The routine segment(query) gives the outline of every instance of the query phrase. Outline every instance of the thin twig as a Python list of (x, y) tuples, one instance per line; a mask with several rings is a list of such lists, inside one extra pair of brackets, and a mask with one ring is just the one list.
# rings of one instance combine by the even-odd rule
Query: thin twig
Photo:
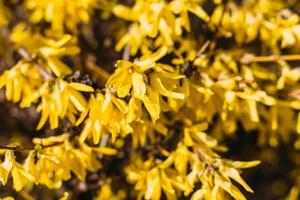
[(197, 57), (200, 57), (206, 50), (209, 46), (211, 42), (210, 40), (209, 40), (205, 42), (197, 53)]
[(49, 80), (53, 79), (53, 76), (49, 73), (40, 65), (36, 63), (34, 63), (34, 66), (37, 67), (37, 68), (43, 77), (47, 80)]
[(194, 151), (198, 156), (201, 161), (206, 165), (208, 170), (211, 171), (215, 171), (215, 169), (213, 165), (208, 162), (207, 161), (205, 157), (202, 153), (200, 149), (199, 148), (195, 148), (194, 146)]
[(122, 59), (125, 60), (129, 60), (130, 58), (130, 46), (131, 45), (127, 44), (124, 49)]
[[(0, 145), (0, 149), (8, 150), (21, 151), (31, 151), (36, 149), (35, 147), (31, 147), (15, 146), (8, 146)], [(51, 147), (56, 146), (58, 146), (64, 143), (65, 142), (55, 142), (57, 143), (53, 143), (48, 145), (40, 145), (42, 149)]]
[[(109, 137), (109, 135), (108, 134), (104, 134), (101, 138), (101, 140), (99, 146), (101, 147), (105, 147), (107, 144)], [(101, 153), (100, 154), (99, 152), (98, 157), (100, 160), (103, 156), (103, 154)]]
[(23, 58), (27, 61), (31, 62), (32, 60), (31, 56), (29, 54), (25, 49), (21, 48), (20, 48), (17, 50), (18, 52), (21, 56)]
[(283, 60), (286, 61), (295, 61), (300, 60), (300, 54), (286, 55), (279, 55), (261, 56), (256, 56), (252, 54), (246, 54), (240, 59), (241, 63), (247, 64), (255, 62), (275, 62)]
[(42, 67), (42, 66), (35, 62), (34, 58), (32, 58), (26, 50), (22, 48), (20, 48), (17, 50), (19, 54), (20, 54), (22, 58), (26, 60), (27, 62), (31, 62), (39, 71), (44, 78), (48, 80), (53, 79), (53, 76)]
[(0, 145), (0, 149), (5, 150), (9, 150), (20, 151), (24, 151), (28, 150), (29, 151), (34, 149), (30, 147), (13, 146), (6, 146)]

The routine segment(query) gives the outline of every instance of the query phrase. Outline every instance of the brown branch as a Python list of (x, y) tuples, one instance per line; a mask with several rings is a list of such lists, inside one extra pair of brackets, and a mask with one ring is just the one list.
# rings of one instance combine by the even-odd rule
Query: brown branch
[(39, 71), (44, 78), (48, 80), (53, 79), (53, 78), (52, 74), (46, 71), (42, 66), (35, 62), (34, 58), (30, 56), (28, 52), (23, 48), (19, 48), (17, 51), (23, 59), (24, 59), (28, 62), (32, 63)]
[(252, 54), (247, 54), (249, 53), (245, 54), (244, 55), (240, 60), (241, 63), (247, 64), (255, 62), (275, 62), (283, 60), (286, 61), (296, 61), (300, 60), (300, 54), (286, 55), (279, 55), (261, 56), (256, 56)]
[(37, 67), (37, 68), (43, 77), (48, 80), (53, 79), (53, 76), (49, 73), (40, 65), (36, 63), (34, 63), (34, 66)]
[(197, 53), (197, 57), (199, 57), (206, 51), (209, 46), (211, 42), (210, 40), (207, 40), (202, 46), (198, 52)]
[(9, 150), (20, 151), (24, 151), (28, 150), (29, 151), (34, 149), (30, 147), (13, 146), (6, 146), (0, 145), (0, 149), (5, 150)]
[(211, 172), (217, 171), (213, 165), (207, 161), (205, 157), (201, 151), (198, 147), (194, 147), (193, 149), (195, 154), (196, 153), (197, 154), (201, 162), (202, 162), (206, 165), (206, 169), (210, 171), (210, 172), (213, 171)]
[(127, 62), (130, 58), (130, 45), (128, 44), (126, 45), (125, 45), (122, 57), (123, 60), (127, 60)]
[(27, 61), (31, 62), (33, 59), (32, 58), (26, 50), (22, 48), (19, 48), (17, 51), (21, 57)]
[[(11, 150), (20, 152), (21, 151), (31, 151), (36, 149), (35, 147), (31, 147), (15, 146), (8, 146), (0, 145), (0, 149), (5, 150)], [(58, 146), (64, 143), (65, 142), (56, 142), (48, 145), (44, 145), (40, 144), (40, 145), (42, 149), (46, 148), (55, 147), (53, 146)]]
[[(101, 139), (99, 146), (102, 147), (106, 146), (109, 138), (109, 135), (108, 134), (104, 134)], [(98, 157), (100, 160), (103, 156), (103, 154), (101, 153), (100, 154), (99, 152)]]

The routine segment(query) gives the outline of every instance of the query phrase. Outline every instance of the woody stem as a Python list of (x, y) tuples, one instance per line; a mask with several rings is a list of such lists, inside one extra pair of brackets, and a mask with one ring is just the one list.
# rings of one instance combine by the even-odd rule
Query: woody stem
[(256, 56), (252, 54), (245, 54), (240, 60), (241, 62), (246, 64), (256, 62), (274, 62), (282, 60), (287, 61), (295, 61), (300, 60), (300, 54), (284, 55), (279, 55), (261, 56)]

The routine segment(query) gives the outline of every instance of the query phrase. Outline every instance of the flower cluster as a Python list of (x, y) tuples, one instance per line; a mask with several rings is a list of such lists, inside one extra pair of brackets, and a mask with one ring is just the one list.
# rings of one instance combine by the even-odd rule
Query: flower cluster
[[(9, 50), (13, 65), (3, 69), (0, 78), (0, 88), (5, 90), (5, 100), (18, 104), (22, 108), (33, 108), (40, 117), (35, 126), (37, 132), (45, 132), (42, 138), (29, 136), (32, 140), (30, 147), (19, 145), (0, 145), (1, 152), (0, 181), (3, 185), (11, 185), (14, 190), (28, 193), (36, 185), (43, 185), (51, 189), (61, 188), (64, 193), (61, 199), (67, 199), (81, 192), (98, 189), (93, 198), (101, 200), (134, 198), (151, 200), (189, 198), (194, 200), (203, 199), (246, 199), (240, 188), (254, 192), (241, 176), (243, 169), (260, 165), (259, 157), (254, 161), (235, 161), (223, 155), (229, 149), (221, 144), (228, 138), (232, 138), (241, 132), (257, 132), (257, 143), (261, 146), (277, 147), (281, 144), (293, 143), (296, 150), (300, 148), (300, 69), (292, 61), (300, 60), (297, 47), (299, 38), (299, 15), (288, 7), (286, 2), (266, 0), (236, 2), (217, 0), (208, 2), (201, 0), (137, 0), (132, 2), (91, 0), (38, 0), (27, 0), (12, 5), (20, 6), (29, 18), (16, 24), (8, 6), (0, 0), (0, 25), (9, 29)], [(122, 50), (124, 59), (118, 58), (110, 75), (105, 67), (91, 62), (92, 58), (103, 59), (97, 39), (106, 48), (115, 49), (116, 58)], [(300, 186), (295, 185), (291, 190), (288, 198), (297, 200)], [(112, 23), (118, 26), (99, 31), (96, 23)], [(77, 179), (79, 183), (76, 192), (64, 190), (64, 184), (74, 185)], [(108, 77), (100, 80), (83, 78), (79, 74), (90, 73), (91, 77)], [(95, 176), (96, 188), (89, 189), (90, 176)], [(84, 28), (81, 24), (91, 24)], [(100, 34), (98, 39), (93, 34)], [(106, 15), (105, 20), (99, 16)], [(91, 53), (92, 49), (98, 52)]]
[[(172, 47), (174, 43), (180, 41), (181, 37), (185, 31), (190, 32), (191, 29), (189, 17), (189, 13), (192, 13), (205, 22), (209, 21), (210, 16), (202, 9), (201, 4), (202, 0), (195, 0), (191, 1), (187, 0), (175, 0), (170, 2), (162, 1), (148, 0), (144, 1), (143, 0), (135, 2), (137, 3), (131, 8), (125, 6), (121, 4), (114, 6), (113, 11), (114, 14), (119, 17), (132, 22), (126, 34), (121, 38), (116, 46), (116, 50), (121, 50), (125, 45), (129, 45), (131, 54), (135, 55), (140, 48), (142, 52), (149, 52), (153, 47), (168, 46)], [(153, 41), (147, 39), (147, 37), (152, 38)]]
[[(247, 185), (240, 175), (239, 169), (252, 167), (260, 163), (259, 161), (245, 162), (226, 160), (221, 158), (213, 150), (219, 148), (216, 140), (205, 133), (203, 129), (207, 128), (207, 123), (195, 125), (184, 129), (184, 135), (183, 142), (179, 143), (174, 151), (170, 152), (163, 149), (161, 153), (167, 158), (163, 160), (151, 157), (144, 162), (138, 155), (134, 155), (130, 158), (134, 160), (125, 170), (129, 182), (135, 183), (135, 189), (139, 191), (138, 196), (140, 198), (144, 196), (145, 199), (161, 199), (162, 193), (169, 199), (176, 199), (179, 195), (189, 196), (193, 199), (216, 199), (226, 197), (226, 192), (236, 199), (245, 199), (244, 195), (238, 189), (231, 181), (232, 179), (241, 185), (249, 192), (253, 192), (251, 188)], [(195, 186), (200, 183), (200, 187)]]
[(93, 10), (98, 7), (99, 2), (96, 0), (57, 0), (59, 1), (45, 0), (41, 1), (37, 0), (26, 0), (24, 3), (24, 7), (29, 10), (30, 16), (29, 18), (32, 23), (39, 23), (46, 22), (51, 24), (51, 28), (55, 31), (61, 32), (63, 33), (65, 28), (76, 33), (77, 27), (80, 23), (88, 23), (93, 13)]

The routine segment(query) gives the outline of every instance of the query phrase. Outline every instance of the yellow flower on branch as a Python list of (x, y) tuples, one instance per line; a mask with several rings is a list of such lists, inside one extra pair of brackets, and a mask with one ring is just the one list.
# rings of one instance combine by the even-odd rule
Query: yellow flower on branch
[(92, 92), (95, 90), (91, 87), (83, 84), (77, 83), (68, 83), (62, 80), (57, 79), (53, 86), (50, 86), (50, 83), (45, 83), (45, 89), (41, 91), (41, 102), (36, 110), (41, 112), (41, 118), (38, 124), (37, 129), (41, 129), (44, 125), (49, 118), (49, 120), (51, 129), (57, 128), (59, 123), (59, 118), (67, 117), (74, 125), (76, 120), (74, 115), (85, 111), (87, 107), (87, 101), (81, 92)]
[(5, 96), (8, 101), (12, 101), (16, 103), (20, 101), (20, 106), (23, 108), (27, 108), (33, 103), (37, 102), (39, 95), (38, 91), (42, 83), (42, 78), (40, 73), (38, 69), (32, 65), (26, 62), (20, 61), (14, 67), (9, 70), (5, 71), (0, 77), (0, 88), (5, 87), (6, 91), (5, 92)]
[(53, 37), (51, 36), (45, 37), (38, 33), (31, 31), (25, 24), (21, 23), (14, 28), (11, 36), (11, 40), (14, 44), (14, 48), (20, 53), (23, 58), (23, 60), (32, 64), (41, 69), (45, 70), (44, 74), (53, 72), (57, 77), (70, 74), (72, 71), (69, 67), (60, 60), (61, 57), (66, 56), (73, 56), (79, 53), (80, 49), (74, 44), (76, 42), (74, 38), (70, 35), (65, 34), (58, 37)]
[(21, 190), (28, 182), (33, 182), (36, 180), (35, 179), (29, 172), (24, 169), (24, 166), (23, 166), (15, 161), (15, 158), (13, 152), (14, 151), (8, 150), (5, 155), (5, 159), (3, 163), (1, 164), (0, 169), (0, 179), (3, 185), (5, 185), (7, 181), (7, 179), (10, 173), (12, 174), (13, 182), (13, 188), (17, 191)]
[[(110, 77), (107, 83), (107, 87), (113, 87), (116, 91), (118, 97), (123, 98), (130, 95), (131, 99), (128, 106), (141, 106), (140, 101), (142, 101), (150, 115), (153, 121), (156, 121), (158, 119), (160, 112), (160, 103), (161, 99), (160, 95), (166, 97), (174, 99), (184, 99), (184, 94), (182, 93), (168, 90), (167, 88), (176, 89), (178, 90), (180, 88), (179, 84), (179, 80), (183, 78), (184, 76), (177, 73), (174, 69), (167, 65), (154, 63), (162, 57), (167, 53), (167, 47), (162, 47), (156, 52), (152, 54), (143, 56), (139, 60), (135, 60), (133, 63), (128, 61), (119, 61), (115, 64), (117, 68), (115, 73)], [(129, 119), (132, 120), (140, 118), (140, 116), (133, 116), (134, 111), (129, 110), (130, 115)], [(150, 76), (146, 76), (147, 73)]]
[(94, 144), (98, 144), (100, 141), (102, 135), (110, 133), (112, 137), (112, 141), (114, 141), (116, 137), (120, 134), (125, 136), (132, 130), (126, 120), (127, 104), (122, 100), (116, 97), (107, 89), (105, 96), (98, 92), (96, 96), (91, 96), (90, 100), (89, 100), (87, 108), (83, 111), (80, 117), (77, 121), (77, 125), (84, 121), (84, 126), (79, 139), (82, 143), (88, 138), (92, 138)]

